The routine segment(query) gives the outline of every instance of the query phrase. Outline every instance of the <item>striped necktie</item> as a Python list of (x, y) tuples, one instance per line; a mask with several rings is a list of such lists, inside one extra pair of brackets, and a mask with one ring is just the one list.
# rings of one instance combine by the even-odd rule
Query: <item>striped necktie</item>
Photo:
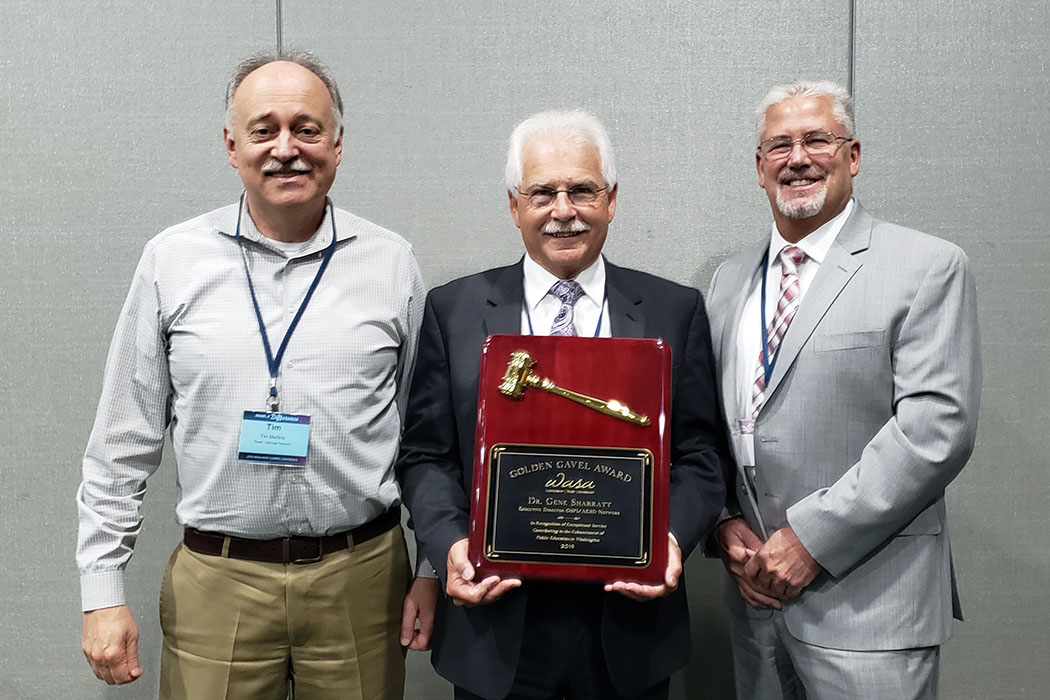
[[(782, 340), (799, 306), (800, 287), (798, 275), (798, 269), (806, 257), (804, 251), (795, 246), (787, 246), (780, 251), (778, 258), (782, 269), (779, 299), (775, 316), (768, 328), (766, 352), (767, 364), (775, 358)], [(765, 364), (760, 350), (755, 378), (752, 389), (752, 418), (756, 417), (766, 400), (765, 391), (766, 385)]]

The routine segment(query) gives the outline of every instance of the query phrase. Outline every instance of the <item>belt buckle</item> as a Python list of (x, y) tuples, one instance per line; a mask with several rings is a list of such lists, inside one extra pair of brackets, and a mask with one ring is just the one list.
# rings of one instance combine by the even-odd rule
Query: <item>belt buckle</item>
[(292, 558), (290, 550), (291, 537), (282, 538), (282, 557), (284, 561), (291, 564), (300, 565), (315, 563), (321, 561), (324, 556), (324, 542), (322, 538), (313, 539), (317, 547), (317, 554), (312, 557), (302, 557)]

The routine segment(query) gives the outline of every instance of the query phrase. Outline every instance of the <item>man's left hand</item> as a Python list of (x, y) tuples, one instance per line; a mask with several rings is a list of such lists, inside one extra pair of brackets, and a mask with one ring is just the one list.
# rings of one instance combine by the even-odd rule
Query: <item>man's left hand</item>
[(403, 605), (400, 638), (401, 645), (413, 650), (425, 651), (430, 648), (439, 583), (438, 579), (416, 576), (405, 598)]
[(791, 527), (776, 530), (772, 535), (753, 556), (744, 567), (744, 573), (751, 578), (771, 596), (784, 601), (798, 596), (805, 587), (815, 579), (823, 568), (805, 548)]
[(638, 602), (644, 602), (658, 598), (665, 597), (677, 589), (679, 580), (683, 571), (681, 549), (669, 533), (668, 538), (668, 559), (663, 582), (659, 585), (645, 585), (633, 582), (618, 581), (604, 585), (604, 590), (608, 592), (616, 592)]

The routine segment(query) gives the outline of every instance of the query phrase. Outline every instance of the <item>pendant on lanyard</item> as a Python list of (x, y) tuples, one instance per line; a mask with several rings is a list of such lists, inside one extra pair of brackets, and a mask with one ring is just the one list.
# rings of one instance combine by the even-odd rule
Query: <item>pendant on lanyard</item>
[(270, 378), (269, 390), (266, 400), (270, 412), (277, 412), (280, 405), (280, 399), (277, 387), (277, 379), (281, 362), (289, 341), (297, 326), (332, 257), (337, 242), (334, 208), (330, 199), (326, 197), (326, 206), (328, 207), (332, 230), (332, 240), (326, 249), (319, 268), (298, 309), (287, 329), (275, 357), (273, 354), (250, 273), (247, 257), (240, 232), (241, 219), (244, 206), (245, 194), (241, 194), (235, 236), (241, 251), (244, 268), (267, 360)]

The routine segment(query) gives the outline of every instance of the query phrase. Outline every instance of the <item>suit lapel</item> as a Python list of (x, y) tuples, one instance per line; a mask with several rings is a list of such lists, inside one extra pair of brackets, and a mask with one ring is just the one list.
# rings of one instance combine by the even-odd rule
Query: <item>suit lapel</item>
[[(747, 300), (753, 292), (762, 266), (765, 262), (769, 242), (763, 242), (747, 254), (737, 269), (725, 271), (731, 276), (725, 283), (737, 290), (731, 298), (729, 311), (720, 337), (719, 357), (723, 358), (721, 379), (723, 387), (737, 387), (740, 370), (737, 348), (741, 322)], [(744, 416), (750, 407), (736, 405), (738, 392), (723, 392), (723, 402), (727, 417), (731, 420)], [(756, 354), (754, 362), (757, 368), (758, 358)]]
[[(516, 334), (521, 333), (521, 318), (524, 293), (522, 262), (503, 269), (493, 281), (486, 297), (486, 306), (483, 312), (483, 331), (486, 336), (499, 333)], [(609, 323), (612, 335), (618, 337), (644, 337), (645, 323), (645, 314), (643, 310), (643, 296), (625, 279), (621, 268), (606, 261), (606, 291), (610, 317), (605, 322)]]
[(605, 260), (606, 274), (606, 291), (609, 309), (610, 334), (615, 337), (628, 337), (639, 338), (644, 337), (645, 323), (645, 317), (642, 295), (625, 280), (620, 268)]
[(522, 262), (503, 268), (493, 281), (486, 297), (482, 320), (484, 337), (494, 334), (519, 334), (521, 330), (521, 319), (523, 299), (523, 277)]
[(781, 345), (774, 372), (766, 391), (767, 397), (772, 397), (791, 367), (803, 347), (831, 306), (853, 276), (862, 266), (861, 258), (857, 254), (869, 248), (873, 219), (858, 203), (829, 250), (787, 331)]

